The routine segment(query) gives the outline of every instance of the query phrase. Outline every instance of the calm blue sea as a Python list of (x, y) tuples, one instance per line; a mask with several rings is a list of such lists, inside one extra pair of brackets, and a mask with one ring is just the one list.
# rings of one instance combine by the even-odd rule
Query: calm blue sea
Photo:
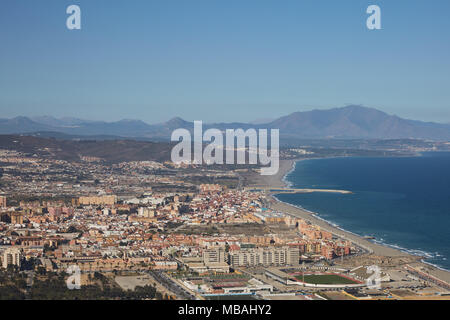
[(340, 158), (305, 160), (297, 162), (295, 168), (285, 178), (293, 187), (304, 188), (345, 189), (354, 193), (345, 195), (326, 193), (298, 194), (278, 194), (277, 199), (301, 207), (316, 213), (322, 218), (344, 229), (363, 236), (374, 236), (378, 242), (399, 248), (405, 251), (426, 256), (426, 262), (450, 270), (450, 152), (444, 153), (426, 153), (419, 157), (385, 158)]

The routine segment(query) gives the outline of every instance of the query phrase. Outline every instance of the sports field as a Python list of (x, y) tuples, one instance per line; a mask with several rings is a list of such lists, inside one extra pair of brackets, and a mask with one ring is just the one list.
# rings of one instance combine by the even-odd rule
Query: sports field
[(224, 295), (206, 296), (207, 301), (208, 300), (215, 300), (219, 301), (234, 300), (257, 300), (257, 297), (254, 295), (248, 294), (250, 295)]
[[(355, 284), (359, 283), (355, 281), (345, 277), (335, 274), (305, 274), (304, 279), (305, 283), (316, 284), (327, 284), (325, 285), (332, 284)], [(298, 275), (294, 277), (300, 281), (304, 281), (302, 275)]]

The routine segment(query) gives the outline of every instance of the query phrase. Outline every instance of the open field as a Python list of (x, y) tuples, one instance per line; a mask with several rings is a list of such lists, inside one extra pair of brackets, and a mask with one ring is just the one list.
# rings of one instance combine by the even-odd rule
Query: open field
[(195, 225), (184, 225), (177, 229), (176, 232), (177, 233), (188, 235), (197, 234), (219, 234), (223, 233), (227, 234), (234, 235), (250, 234), (258, 236), (263, 236), (271, 231), (264, 225), (255, 223), (247, 223), (245, 224), (234, 224), (212, 225), (205, 225), (201, 224)]
[[(327, 284), (325, 285), (332, 284), (355, 284), (359, 283), (355, 281), (345, 277), (335, 274), (308, 274), (304, 276), (304, 278), (305, 283), (316, 284)], [(303, 276), (302, 275), (298, 275), (294, 277), (300, 281), (303, 281)]]

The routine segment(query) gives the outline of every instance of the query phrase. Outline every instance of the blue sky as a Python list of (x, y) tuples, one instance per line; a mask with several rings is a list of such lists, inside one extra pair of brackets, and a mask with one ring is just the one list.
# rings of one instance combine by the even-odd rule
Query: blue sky
[[(188, 120), (219, 121), (249, 121), (262, 118), (275, 118), (296, 111), (343, 106), (347, 104), (360, 104), (409, 118), (450, 123), (450, 0), (345, 1), (295, 0), (272, 1), (264, 0), (83, 0), (1, 0), (0, 8), (0, 117), (51, 115), (59, 117), (66, 116), (100, 120), (140, 119), (153, 124), (179, 115)], [(80, 5), (82, 12), (82, 30), (72, 32), (66, 28), (66, 8), (72, 4)], [(378, 4), (382, 11), (382, 30), (369, 31), (366, 27), (366, 8), (371, 4)]]

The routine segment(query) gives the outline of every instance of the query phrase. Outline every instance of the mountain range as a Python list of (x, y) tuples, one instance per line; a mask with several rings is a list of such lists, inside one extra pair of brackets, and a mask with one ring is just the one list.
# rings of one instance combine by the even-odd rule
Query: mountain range
[[(293, 113), (265, 123), (256, 122), (250, 123), (212, 123), (203, 125), (204, 130), (211, 128), (216, 128), (221, 130), (242, 128), (243, 129), (256, 128), (279, 129), (281, 139), (400, 139), (406, 138), (417, 139), (439, 140), (444, 141), (450, 140), (450, 124), (445, 124), (404, 119), (394, 115), (390, 115), (377, 109), (353, 105), (344, 107)], [(10, 119), (0, 119), (0, 134), (19, 134), (53, 136), (68, 136), (81, 138), (87, 136), (93, 136), (107, 138), (121, 137), (142, 139), (169, 140), (173, 129), (184, 128), (192, 131), (193, 123), (177, 117), (163, 123), (149, 124), (143, 121), (126, 119), (114, 122), (83, 120), (75, 118), (63, 118), (59, 119), (47, 116), (29, 118), (21, 116)]]

